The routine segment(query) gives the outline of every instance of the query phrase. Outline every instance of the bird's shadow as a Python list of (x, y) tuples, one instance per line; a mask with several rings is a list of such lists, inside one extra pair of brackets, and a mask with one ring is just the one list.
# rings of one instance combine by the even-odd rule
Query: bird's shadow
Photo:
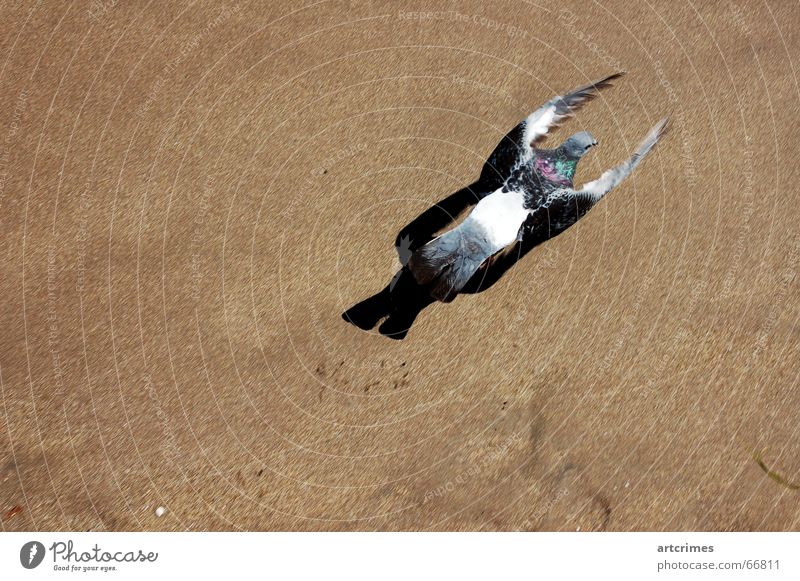
[[(435, 302), (426, 288), (418, 284), (409, 270), (404, 265), (381, 291), (351, 307), (341, 314), (344, 320), (364, 330), (369, 330), (375, 327), (381, 319), (385, 319), (378, 329), (381, 334), (396, 340), (404, 339), (420, 312)], [(437, 232), (454, 222), (465, 209), (479, 201), (483, 193), (490, 191), (491, 186), (479, 180), (451, 194), (426, 210), (406, 226), (398, 233), (395, 243), (401, 262), (405, 263), (411, 254), (434, 238)], [(545, 229), (546, 234), (528, 236), (505, 251), (497, 254), (486, 262), (465, 285), (459, 294), (472, 294), (482, 292), (494, 285), (516, 262), (541, 243), (553, 236)]]

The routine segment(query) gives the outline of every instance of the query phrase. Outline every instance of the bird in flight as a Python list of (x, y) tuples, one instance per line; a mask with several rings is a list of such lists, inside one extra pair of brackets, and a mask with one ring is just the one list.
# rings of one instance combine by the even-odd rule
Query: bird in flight
[(444, 302), (452, 301), (477, 271), (493, 256), (515, 242), (530, 236), (549, 238), (563, 231), (573, 224), (630, 174), (653, 148), (668, 128), (668, 118), (664, 118), (653, 127), (627, 160), (604, 173), (597, 179), (575, 188), (573, 178), (578, 162), (597, 142), (589, 132), (584, 131), (574, 134), (555, 149), (542, 149), (537, 147), (549, 130), (556, 127), (624, 73), (616, 73), (598, 81), (581, 87), (565, 95), (553, 98), (531, 114), (512, 130), (497, 146), (484, 166), (480, 180), (483, 190), (479, 195), (481, 199), (463, 222), (418, 249), (404, 262), (418, 284), (426, 288), (432, 298)]

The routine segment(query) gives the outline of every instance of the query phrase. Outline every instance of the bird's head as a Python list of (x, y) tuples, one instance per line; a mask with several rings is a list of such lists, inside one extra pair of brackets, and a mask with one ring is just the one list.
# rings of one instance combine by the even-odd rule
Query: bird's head
[(573, 135), (563, 142), (559, 149), (564, 156), (570, 159), (578, 160), (584, 156), (593, 146), (598, 145), (596, 140), (588, 131), (583, 131)]

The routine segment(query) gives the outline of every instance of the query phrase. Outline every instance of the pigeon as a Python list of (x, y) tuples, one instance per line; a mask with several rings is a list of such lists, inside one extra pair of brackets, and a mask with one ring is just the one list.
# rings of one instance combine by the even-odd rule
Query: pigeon
[(545, 136), (549, 128), (553, 128), (576, 111), (583, 105), (597, 96), (600, 89), (612, 86), (611, 82), (625, 74), (618, 72), (592, 83), (580, 87), (567, 94), (553, 98), (527, 117), (503, 137), (487, 159), (483, 166), (478, 180), (460, 191), (437, 203), (401, 230), (395, 241), (395, 245), (401, 265), (405, 266), (410, 258), (409, 249), (414, 251), (432, 239), (434, 234), (428, 226), (432, 223), (438, 225), (432, 230), (439, 230), (452, 220), (442, 222), (442, 218), (457, 214), (466, 206), (474, 205), (475, 201), (487, 196), (503, 185), (513, 169), (531, 155), (532, 144)]
[(576, 189), (572, 182), (578, 163), (598, 141), (588, 132), (582, 131), (571, 136), (555, 149), (540, 149), (535, 147), (549, 130), (574, 114), (576, 110), (623, 73), (618, 73), (549, 101), (526, 118), (501, 141), (483, 168), (481, 179), (482, 188), (477, 205), (462, 223), (420, 247), (408, 258), (406, 266), (418, 284), (426, 288), (432, 298), (444, 302), (451, 302), (483, 264), (512, 244), (530, 236), (549, 238), (558, 234), (576, 222), (609, 192), (623, 181), (655, 146), (667, 130), (669, 120), (667, 116), (654, 126), (627, 160), (602, 174), (599, 178)]

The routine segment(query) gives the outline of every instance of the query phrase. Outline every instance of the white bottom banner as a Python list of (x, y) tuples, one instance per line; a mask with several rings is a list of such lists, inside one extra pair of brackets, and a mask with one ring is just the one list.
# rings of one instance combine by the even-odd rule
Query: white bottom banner
[(33, 533), (0, 533), (0, 579), (185, 579), (189, 575), (235, 579), (263, 578), (288, 579), (405, 580), (411, 579), (585, 579), (594, 578), (623, 579), (748, 579), (800, 580), (799, 533)]

